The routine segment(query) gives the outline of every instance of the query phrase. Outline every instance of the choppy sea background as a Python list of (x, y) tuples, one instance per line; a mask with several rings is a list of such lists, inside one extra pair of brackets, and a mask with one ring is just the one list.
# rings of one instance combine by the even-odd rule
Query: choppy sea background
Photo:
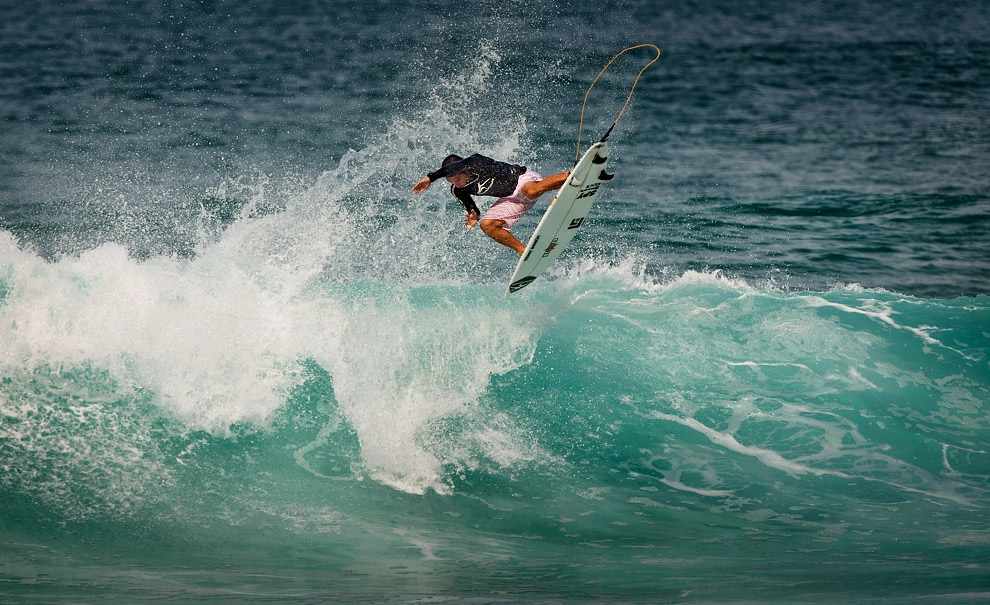
[[(255, 602), (498, 603), (975, 603), (990, 601), (990, 7), (987, 1), (667, 2), (658, 0), (421, 2), (364, 0), (291, 2), (2, 0), (0, 9), (0, 601), (7, 603)], [(515, 296), (502, 296), (517, 258), (476, 231), (464, 234), (458, 203), (439, 186), (414, 199), (410, 187), (446, 154), (479, 152), (552, 174), (573, 165), (582, 96), (599, 70), (619, 49), (646, 41), (662, 48), (610, 139), (614, 172), (578, 237), (548, 274)], [(591, 93), (585, 120), (585, 145), (604, 134), (650, 50), (624, 54)], [(514, 229), (525, 242), (551, 196)]]

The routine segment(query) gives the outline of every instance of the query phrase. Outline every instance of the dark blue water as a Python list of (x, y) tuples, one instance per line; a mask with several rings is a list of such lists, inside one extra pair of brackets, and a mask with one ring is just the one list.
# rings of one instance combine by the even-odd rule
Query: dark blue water
[[(540, 3), (483, 1), (472, 3), (351, 2), (295, 3), (150, 2), (4, 3), (0, 10), (0, 592), (3, 602), (927, 602), (972, 603), (990, 600), (990, 122), (990, 5), (986, 2), (910, 3)], [(510, 299), (502, 295), (516, 258), (479, 232), (463, 233), (458, 204), (440, 187), (413, 198), (410, 187), (448, 153), (482, 153), (552, 173), (571, 167), (583, 94), (604, 64), (623, 48), (646, 41), (663, 49), (610, 138), (613, 171), (580, 234), (548, 274)], [(585, 115), (585, 146), (606, 132), (650, 51), (626, 53), (595, 86)], [(514, 229), (524, 241), (537, 223), (546, 199)]]

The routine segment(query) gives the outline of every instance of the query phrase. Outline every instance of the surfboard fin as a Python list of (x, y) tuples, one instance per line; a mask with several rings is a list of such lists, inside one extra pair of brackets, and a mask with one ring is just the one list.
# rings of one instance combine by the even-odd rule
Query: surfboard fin
[(606, 142), (615, 126), (616, 126), (618, 120), (616, 120), (603, 136), (600, 140), (599, 142), (602, 143)]

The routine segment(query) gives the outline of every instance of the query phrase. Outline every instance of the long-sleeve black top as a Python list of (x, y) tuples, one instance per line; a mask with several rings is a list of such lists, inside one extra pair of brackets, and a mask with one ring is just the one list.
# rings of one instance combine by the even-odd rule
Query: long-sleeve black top
[(466, 158), (449, 164), (427, 175), (431, 182), (466, 171), (470, 172), (468, 183), (463, 187), (451, 187), (451, 192), (462, 204), (466, 211), (480, 214), (472, 195), (503, 197), (511, 195), (515, 190), (518, 183), (518, 177), (527, 171), (527, 167), (501, 162), (479, 154), (474, 154)]

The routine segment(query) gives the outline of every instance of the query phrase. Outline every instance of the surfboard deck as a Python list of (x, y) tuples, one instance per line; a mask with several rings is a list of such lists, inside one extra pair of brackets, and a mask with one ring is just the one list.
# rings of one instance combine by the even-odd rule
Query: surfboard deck
[(614, 175), (607, 174), (608, 146), (606, 142), (598, 142), (591, 146), (571, 171), (567, 180), (550, 204), (533, 234), (510, 279), (506, 295), (511, 294), (530, 284), (552, 264), (575, 236), (582, 225), (600, 188), (601, 183), (612, 179)]

